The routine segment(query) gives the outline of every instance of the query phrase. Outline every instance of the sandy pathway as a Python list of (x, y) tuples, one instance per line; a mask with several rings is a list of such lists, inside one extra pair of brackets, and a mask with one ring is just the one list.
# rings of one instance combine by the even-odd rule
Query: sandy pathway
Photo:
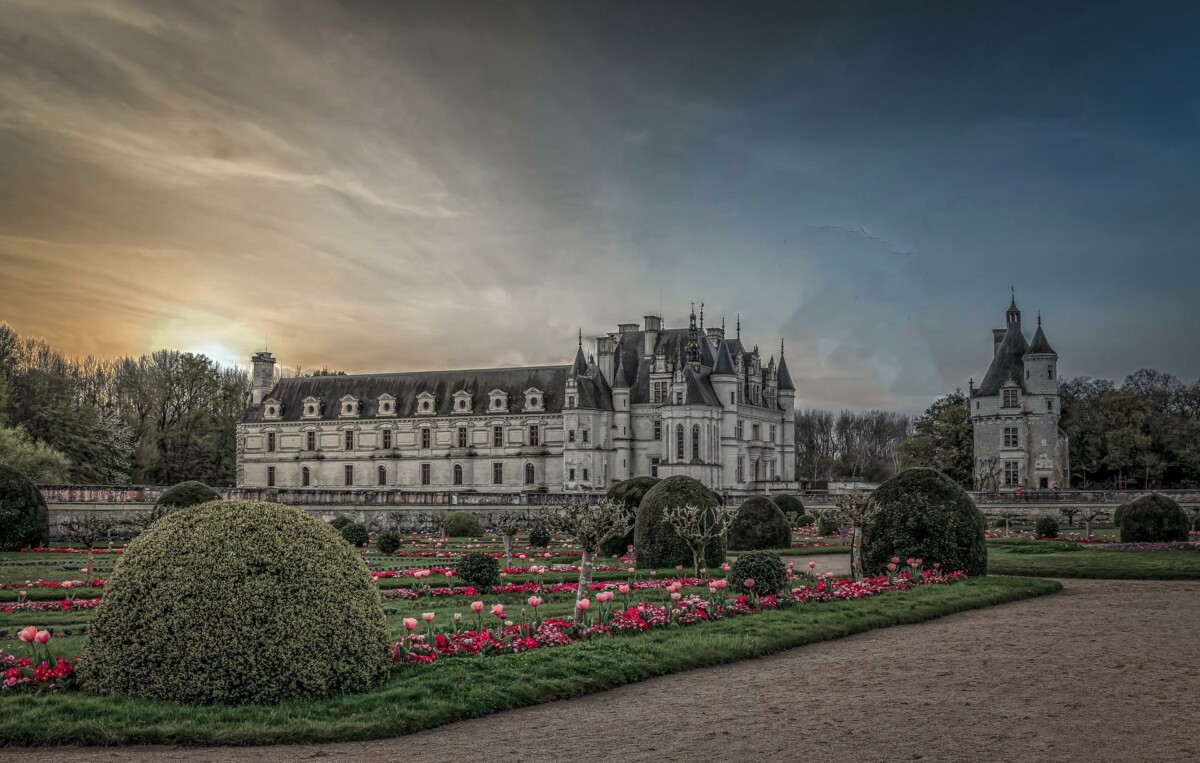
[(1060, 760), (1182, 761), (1200, 759), (1200, 737), (1193, 726), (1195, 690), (1200, 684), (1200, 582), (1068, 581), (1060, 594), (799, 648), (768, 658), (656, 679), (584, 698), (499, 714), (397, 739), (321, 746), (204, 750), (156, 748), (0, 751), (0, 761), (218, 761), (266, 763), (288, 760), (452, 761), (469, 759), (547, 761), (570, 759), (638, 761), (883, 760), (991, 761)]

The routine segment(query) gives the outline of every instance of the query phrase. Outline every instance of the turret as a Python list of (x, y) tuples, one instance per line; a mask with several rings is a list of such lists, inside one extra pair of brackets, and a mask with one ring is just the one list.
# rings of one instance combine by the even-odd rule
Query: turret
[(1039, 312), (1037, 328), (1032, 342), (1023, 357), (1024, 368), (1026, 372), (1025, 388), (1028, 394), (1049, 395), (1058, 395), (1057, 373), (1056, 368), (1058, 356), (1049, 343), (1043, 330), (1041, 317)]
[(276, 360), (272, 353), (265, 350), (252, 355), (251, 392), (251, 402), (255, 405), (260, 404), (267, 394), (275, 385), (275, 370)]

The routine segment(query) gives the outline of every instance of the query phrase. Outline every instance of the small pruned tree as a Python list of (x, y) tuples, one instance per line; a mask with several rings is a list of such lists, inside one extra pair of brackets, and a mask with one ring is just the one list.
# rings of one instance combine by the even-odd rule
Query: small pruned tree
[(708, 546), (712, 541), (726, 536), (738, 514), (739, 507), (720, 505), (705, 507), (686, 504), (664, 507), (663, 517), (671, 526), (692, 552), (695, 574), (699, 577)]
[(606, 498), (595, 501), (577, 497), (552, 509), (544, 517), (544, 525), (571, 539), (581, 547), (582, 555), (573, 621), (577, 623), (583, 619), (582, 611), (578, 605), (580, 600), (587, 596), (592, 580), (594, 559), (604, 541), (616, 535), (624, 534), (632, 524), (634, 517), (623, 502)]
[(89, 578), (93, 577), (93, 549), (98, 541), (109, 538), (117, 527), (123, 523), (120, 519), (101, 513), (89, 512), (72, 515), (61, 524), (60, 531), (71, 541), (84, 547), (87, 551), (86, 564), (87, 574)]
[(1060, 509), (1060, 513), (1067, 521), (1069, 527), (1074, 527), (1074, 518), (1080, 514), (1081, 509), (1077, 507), (1065, 507)]
[(1107, 514), (1105, 509), (1097, 507), (1089, 507), (1080, 510), (1079, 515), (1086, 529), (1086, 538), (1091, 539), (1093, 534), (1092, 524), (1104, 518)]
[(829, 510), (839, 522), (849, 526), (852, 538), (851, 547), (851, 568), (855, 580), (862, 580), (864, 576), (862, 553), (862, 541), (864, 529), (880, 514), (881, 507), (868, 493), (857, 491), (852, 493), (838, 495), (834, 500), (834, 508)]
[(527, 530), (529, 526), (529, 517), (524, 511), (506, 510), (489, 513), (485, 516), (485, 522), (497, 531), (502, 538), (507, 566), (512, 567), (512, 550), (516, 535)]

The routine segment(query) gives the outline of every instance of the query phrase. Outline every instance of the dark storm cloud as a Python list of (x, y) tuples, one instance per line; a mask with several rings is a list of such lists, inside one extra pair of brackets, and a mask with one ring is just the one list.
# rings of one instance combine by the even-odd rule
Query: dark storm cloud
[(1118, 377), (1147, 364), (1193, 378), (1200, 372), (1200, 313), (1194, 307), (1198, 199), (1196, 9), (1192, 5), (1028, 4), (330, 3), (141, 3), (8, 1), (0, 18), (0, 271), (6, 320), (71, 352), (138, 352), (169, 344), (243, 358), (268, 335), (284, 363), (366, 370), (561, 361), (570, 354), (576, 325), (596, 333), (660, 308), (677, 326), (691, 300), (704, 300), (710, 324), (742, 312), (745, 336), (773, 353), (783, 333), (803, 405), (920, 408), (933, 396), (983, 374), (1011, 283), (1028, 312), (1042, 308), (1064, 372)]

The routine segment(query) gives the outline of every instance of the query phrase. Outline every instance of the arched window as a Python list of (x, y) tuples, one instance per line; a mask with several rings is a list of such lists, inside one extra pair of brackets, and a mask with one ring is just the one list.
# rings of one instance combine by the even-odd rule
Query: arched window
[(379, 465), (377, 470), (378, 484), (382, 486), (386, 484), (386, 470), (383, 465)]
[(303, 487), (308, 487), (311, 483), (310, 470), (308, 466), (302, 467), (301, 479)]
[(676, 460), (681, 462), (684, 460), (685, 446), (684, 427), (680, 424), (676, 428)]
[(463, 485), (463, 470), (461, 464), (455, 464), (453, 468), (453, 483), (456, 485)]
[(698, 461), (701, 459), (700, 438), (700, 428), (698, 424), (694, 424), (692, 428), (692, 459)]
[(525, 466), (525, 484), (534, 484), (535, 480), (535, 469), (533, 463), (527, 463)]

